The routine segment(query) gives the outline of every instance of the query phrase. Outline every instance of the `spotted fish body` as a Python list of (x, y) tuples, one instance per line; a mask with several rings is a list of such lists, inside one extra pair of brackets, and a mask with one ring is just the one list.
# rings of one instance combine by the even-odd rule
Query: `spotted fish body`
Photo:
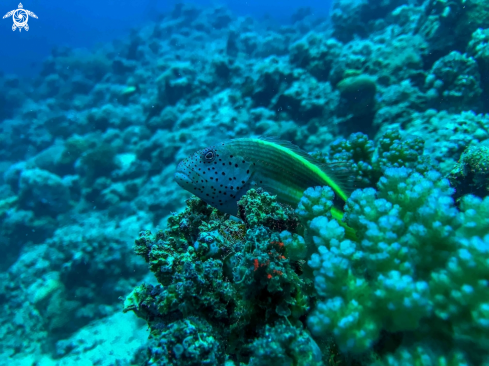
[(252, 186), (261, 187), (266, 191), (277, 196), (278, 201), (296, 207), (307, 188), (318, 186), (330, 186), (335, 193), (335, 204), (332, 211), (333, 216), (340, 221), (343, 215), (343, 207), (349, 193), (342, 179), (335, 173), (289, 142), (259, 138), (243, 138), (227, 141), (201, 150), (178, 164), (175, 176), (177, 183), (185, 189), (196, 195), (206, 202), (222, 211), (233, 215), (237, 215), (237, 202)]
[(237, 203), (242, 196), (250, 189), (252, 182), (253, 164), (250, 160), (246, 160), (241, 156), (235, 153), (230, 143), (226, 142), (219, 145), (209, 147), (201, 150), (179, 163), (175, 174), (175, 178), (178, 184), (185, 189), (194, 194), (209, 204), (223, 212), (235, 215), (237, 214)]

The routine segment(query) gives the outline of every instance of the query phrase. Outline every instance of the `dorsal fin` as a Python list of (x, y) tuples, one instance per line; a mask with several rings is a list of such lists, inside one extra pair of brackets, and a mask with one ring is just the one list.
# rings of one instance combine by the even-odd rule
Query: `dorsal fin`
[(340, 195), (342, 200), (346, 200), (356, 188), (353, 184), (351, 167), (348, 162), (342, 162), (331, 164), (325, 164), (313, 157), (296, 145), (288, 141), (279, 139), (272, 136), (259, 136), (257, 139), (278, 145), (290, 151), (294, 154), (304, 159), (308, 162), (316, 166), (332, 180), (333, 180), (343, 193), (336, 192), (336, 194)]

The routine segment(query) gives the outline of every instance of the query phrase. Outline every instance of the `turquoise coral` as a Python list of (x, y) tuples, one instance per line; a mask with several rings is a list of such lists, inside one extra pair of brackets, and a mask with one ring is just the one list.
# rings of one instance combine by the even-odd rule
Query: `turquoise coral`
[(296, 212), (303, 222), (306, 223), (316, 217), (325, 215), (327, 216), (331, 216), (330, 211), (332, 206), (332, 202), (334, 198), (334, 192), (328, 187), (311, 187), (306, 190), (298, 205)]
[[(407, 346), (413, 341), (437, 345), (428, 352), (450, 359), (450, 351), (476, 362), (480, 361), (479, 354), (473, 351), (487, 348), (488, 302), (489, 294), (487, 284), (489, 253), (488, 198), (483, 200), (470, 196), (463, 198), (460, 211), (456, 209), (449, 183), (436, 172), (432, 171), (421, 174), (405, 168), (389, 168), (379, 182), (377, 191), (371, 188), (355, 191), (347, 202), (345, 221), (358, 232), (359, 238), (357, 243), (344, 239), (344, 230), (336, 223), (324, 217), (315, 218), (310, 225), (317, 251), (309, 261), (315, 275), (315, 286), (321, 299), (307, 322), (311, 330), (316, 336), (332, 333), (341, 349), (358, 354), (366, 352), (380, 339), (382, 329), (392, 332), (404, 332), (411, 335), (406, 338)], [(395, 364), (391, 355), (385, 358), (386, 364)], [(407, 353), (398, 353), (395, 359), (400, 361)]]

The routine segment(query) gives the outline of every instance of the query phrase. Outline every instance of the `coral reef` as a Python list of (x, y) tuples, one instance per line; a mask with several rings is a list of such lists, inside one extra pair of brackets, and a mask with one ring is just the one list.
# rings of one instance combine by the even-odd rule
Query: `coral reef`
[[(379, 176), (375, 184), (377, 188), (356, 189), (346, 203), (344, 221), (356, 231), (357, 240), (345, 239), (345, 229), (331, 216), (334, 194), (329, 187), (307, 188), (295, 212), (276, 202), (274, 197), (260, 190), (251, 189), (239, 202), (239, 221), (220, 212), (194, 197), (187, 201), (187, 208), (183, 213), (170, 217), (167, 230), (158, 233), (142, 232), (135, 246), (136, 253), (144, 257), (160, 283), (155, 287), (145, 284), (138, 287), (126, 298), (124, 311), (131, 310), (147, 321), (152, 330), (146, 354), (149, 359), (158, 363), (185, 364), (194, 362), (192, 349), (203, 359), (252, 364), (319, 364), (338, 357), (343, 362), (390, 364), (425, 357), (475, 364), (486, 362), (485, 309), (489, 227), (489, 201), (470, 195), (462, 196), (457, 210), (453, 188), (423, 157), (423, 142), (419, 139), (396, 140), (398, 133), (388, 131), (376, 146), (360, 133), (336, 144), (350, 148), (347, 156), (367, 157), (377, 150), (381, 158), (374, 165)], [(210, 340), (192, 338), (187, 345), (175, 346), (182, 321)], [(462, 160), (466, 164), (485, 156), (484, 151), (468, 151)], [(160, 350), (160, 336), (171, 344)], [(303, 351), (297, 353), (298, 339), (302, 339)], [(486, 173), (483, 165), (476, 163), (481, 175)], [(248, 342), (233, 344), (248, 334)], [(268, 334), (265, 354), (262, 334)], [(275, 329), (283, 329), (276, 341)], [(217, 344), (227, 344), (227, 349), (219, 349)], [(209, 289), (197, 295), (198, 288)], [(161, 361), (155, 353), (166, 356)]]
[[(0, 74), (0, 287), (1, 321), (0, 364), (111, 364), (322, 365), (487, 364), (487, 305), (488, 189), (489, 99), (488, 2), (483, 0), (359, 0), (333, 0), (329, 19), (316, 17), (314, 9), (300, 8), (287, 24), (233, 14), (224, 6), (199, 7), (183, 3), (119, 40), (83, 51), (64, 47), (55, 47), (35, 78)], [(270, 135), (295, 143), (335, 171), (352, 193), (341, 225), (329, 214), (335, 199), (328, 187), (309, 187), (297, 207), (287, 207), (257, 186), (240, 199), (238, 218), (224, 215), (180, 189), (172, 178), (177, 163), (197, 150), (231, 138)], [(357, 232), (357, 241), (343, 237), (346, 223)]]
[(468, 147), (461, 157), (459, 161), (452, 170), (448, 176), (450, 183), (456, 190), (455, 196), (459, 198), (465, 195), (470, 194), (481, 197), (482, 198), (489, 195), (489, 147), (485, 146), (478, 146), (476, 147)]
[(454, 51), (448, 55), (439, 59), (434, 65), (430, 73), (426, 78), (425, 87), (429, 89), (428, 92), (431, 106), (437, 110), (442, 109), (451, 112), (459, 112), (468, 109), (477, 110), (479, 106), (479, 100), (482, 90), (480, 87), (480, 76), (477, 63), (471, 58)]
[[(140, 237), (136, 242), (135, 251), (144, 258), (160, 284), (155, 286), (143, 284), (136, 288), (125, 300), (124, 311), (133, 311), (148, 322), (151, 332), (150, 341), (145, 356), (157, 364), (193, 364), (199, 360), (208, 364), (222, 364), (228, 358), (255, 365), (264, 364), (263, 355), (267, 346), (261, 338), (277, 337), (276, 353), (285, 348), (287, 355), (285, 363), (320, 364), (321, 356), (314, 341), (304, 329), (285, 326), (284, 321), (288, 324), (297, 322), (308, 310), (310, 303), (306, 294), (311, 288), (311, 282), (300, 278), (301, 269), (285, 256), (285, 247), (278, 234), (285, 229), (292, 231), (298, 226), (293, 211), (277, 203), (274, 197), (265, 192), (251, 189), (239, 202), (241, 223), (220, 213), (197, 198), (187, 200), (187, 207), (183, 212), (168, 219), (168, 229), (157, 233), (141, 232)], [(305, 355), (294, 347), (308, 351)], [(286, 331), (281, 334), (280, 327)]]
[(421, 175), (404, 168), (389, 168), (378, 184), (378, 191), (372, 188), (355, 191), (347, 202), (345, 221), (356, 230), (359, 237), (358, 243), (344, 239), (344, 231), (336, 222), (320, 216), (311, 221), (310, 228), (319, 253), (312, 256), (309, 263), (314, 269), (315, 284), (320, 300), (308, 323), (315, 335), (333, 333), (341, 349), (360, 354), (369, 351), (379, 338), (381, 329), (391, 333), (406, 332), (396, 353), (385, 358), (388, 364), (398, 362), (409, 354), (420, 352), (414, 345), (421, 344), (430, 349), (430, 359), (449, 359), (454, 357), (462, 362), (477, 364), (488, 361), (484, 350), (487, 345), (485, 318), (486, 296), (485, 280), (488, 232), (487, 210), (489, 202), (469, 195), (462, 199), (460, 211), (456, 209), (452, 198), (453, 190), (446, 179), (441, 179), (439, 172), (431, 171)]

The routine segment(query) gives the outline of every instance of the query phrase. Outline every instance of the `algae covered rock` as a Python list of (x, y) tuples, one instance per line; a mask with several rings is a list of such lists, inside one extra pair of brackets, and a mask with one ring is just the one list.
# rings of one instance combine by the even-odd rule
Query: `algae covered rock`
[(475, 195), (483, 198), (489, 194), (489, 146), (475, 146), (469, 147), (465, 150), (460, 159), (448, 176), (451, 184), (456, 190), (455, 197), (459, 198), (467, 194)]
[(352, 40), (355, 36), (363, 38), (376, 28), (376, 21), (380, 21), (404, 2), (398, 0), (377, 0), (371, 1), (363, 0), (359, 1), (351, 0), (335, 0), (333, 3), (331, 18), (334, 25), (334, 36), (342, 42), (347, 42)]
[(317, 344), (306, 330), (302, 330), (298, 328), (280, 323), (273, 327), (267, 326), (260, 336), (262, 337), (256, 339), (250, 348), (253, 353), (250, 359), (249, 366), (274, 366), (293, 365), (310, 366), (321, 365), (322, 355), (321, 350)]
[[(301, 268), (294, 260), (288, 260), (288, 249), (281, 240), (279, 233), (283, 228), (293, 233), (298, 221), (292, 209), (283, 206), (276, 202), (275, 197), (260, 190), (251, 189), (239, 202), (241, 216), (244, 222), (220, 213), (197, 198), (187, 200), (187, 208), (180, 214), (171, 216), (168, 221), (168, 228), (155, 234), (148, 231), (141, 232), (134, 250), (145, 259), (160, 284), (155, 285), (141, 284), (124, 301), (124, 312), (131, 311), (147, 321), (151, 334), (146, 353), (159, 365), (164, 365), (167, 356), (179, 360), (177, 364), (194, 364), (196, 359), (204, 359), (221, 365), (226, 357), (258, 365), (265, 349), (262, 337), (274, 336), (274, 348), (287, 350), (288, 356), (283, 360), (291, 360), (292, 364), (321, 365), (321, 352), (300, 324), (300, 320), (311, 306), (310, 281), (300, 278)], [(298, 323), (290, 328), (283, 324), (287, 322)], [(182, 341), (183, 329), (187, 329), (186, 339)]]
[(327, 81), (333, 64), (341, 51), (342, 43), (333, 38), (327, 38), (322, 34), (311, 32), (301, 39), (292, 44), (289, 49), (290, 61), (291, 63), (307, 70), (318, 80), (323, 81)]
[(375, 107), (375, 98), (377, 87), (375, 78), (367, 75), (360, 75), (343, 78), (336, 86), (340, 92), (341, 99), (345, 104), (344, 108), (347, 109), (348, 113), (352, 113), (356, 115), (369, 114)]
[(471, 111), (463, 112), (459, 114), (454, 114), (443, 111), (440, 112), (430, 109), (422, 113), (415, 113), (412, 117), (411, 121), (406, 124), (406, 129), (407, 133), (422, 138), (425, 142), (425, 152), (439, 162), (437, 169), (445, 174), (449, 173), (464, 151), (469, 146), (486, 141), (489, 137), (489, 115), (477, 114)]
[(59, 176), (40, 169), (37, 168), (24, 170), (20, 176), (19, 183), (19, 205), (24, 208), (32, 210), (42, 215), (54, 215), (65, 212), (70, 209), (70, 192), (69, 188)]
[[(489, 40), (489, 28), (483, 29), (479, 28), (472, 35), (472, 37), (467, 47), (467, 53), (471, 56), (476, 60), (479, 67), (480, 72), (482, 80), (481, 86), (487, 96), (489, 92), (489, 46), (488, 48)], [(487, 100), (486, 103), (487, 106)]]
[(434, 64), (430, 74), (426, 77), (425, 87), (429, 89), (428, 95), (431, 99), (432, 108), (446, 110), (450, 112), (459, 112), (469, 110), (477, 110), (480, 106), (480, 98), (482, 91), (480, 84), (480, 75), (477, 63), (473, 58), (455, 51), (441, 58)]
[[(88, 185), (93, 183), (98, 178), (109, 176), (111, 172), (117, 168), (115, 160), (116, 154), (116, 149), (110, 145), (105, 143), (102, 143), (95, 147), (87, 150), (82, 153), (76, 163), (75, 167), (76, 171)], [(73, 141), (72, 146), (76, 146), (75, 149), (85, 149), (86, 145), (81, 141)]]
[(242, 197), (238, 203), (238, 216), (244, 221), (247, 226), (252, 228), (261, 225), (275, 229), (279, 231), (290, 229), (293, 230), (297, 227), (298, 222), (293, 213), (293, 209), (290, 207), (282, 205), (276, 202), (276, 197), (259, 188), (257, 189), (250, 189), (246, 195)]
[(460, 12), (462, 15), (461, 19), (458, 21), (456, 30), (459, 37), (460, 37), (466, 41), (470, 39), (471, 34), (479, 28), (485, 28), (489, 23), (489, 3), (484, 0), (460, 0), (457, 2), (461, 2), (463, 7)]
[(284, 90), (278, 97), (273, 107), (281, 112), (285, 115), (290, 116), (291, 119), (300, 123), (306, 123), (312, 120), (323, 120), (331, 117), (338, 104), (338, 93), (333, 90), (330, 83), (320, 82), (308, 75), (304, 75), (298, 80), (293, 82), (288, 89)]

